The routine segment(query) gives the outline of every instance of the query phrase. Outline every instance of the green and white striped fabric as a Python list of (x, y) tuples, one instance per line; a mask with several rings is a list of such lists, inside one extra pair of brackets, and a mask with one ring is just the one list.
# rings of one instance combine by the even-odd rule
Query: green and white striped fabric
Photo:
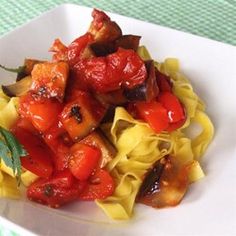
[[(236, 0), (152, 0), (82, 0), (70, 0), (69, 2), (87, 6), (100, 8), (105, 10), (151, 22), (161, 25), (192, 33), (219, 41), (231, 44), (236, 45)], [(40, 0), (36, 1), (32, 0), (0, 0), (0, 35), (4, 34), (18, 26), (28, 21), (43, 12), (58, 5), (69, 1), (61, 0)]]
[[(229, 44), (236, 45), (236, 0), (151, 0), (69, 0), (71, 1), (59, 0), (0, 0), (0, 36), (29, 21), (44, 12), (62, 3), (75, 3), (86, 6), (99, 8), (108, 11), (150, 22), (209, 38)], [(12, 232), (8, 229), (4, 228), (4, 225), (0, 225), (0, 236), (16, 236), (18, 232)]]

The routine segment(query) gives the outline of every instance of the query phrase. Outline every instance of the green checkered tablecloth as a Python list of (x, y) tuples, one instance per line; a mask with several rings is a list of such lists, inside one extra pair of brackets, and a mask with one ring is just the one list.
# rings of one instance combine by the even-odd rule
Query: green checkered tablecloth
[[(236, 0), (153, 0), (72, 0), (68, 1), (62, 0), (0, 0), (0, 36), (12, 30), (17, 26), (21, 25), (44, 12), (60, 4), (69, 2), (87, 6), (94, 7), (124, 15), (155, 23), (161, 25), (192, 33), (198, 35), (234, 45), (236, 45)], [(17, 233), (14, 233), (0, 225), (0, 236), (17, 235)]]
[(99, 8), (109, 11), (136, 18), (169, 27), (199, 35), (230, 44), (236, 45), (236, 0), (154, 0), (71, 0), (67, 1), (63, 0), (0, 0), (0, 35), (4, 34), (13, 29), (17, 26), (21, 25), (45, 11), (56, 6), (56, 5), (67, 2)]

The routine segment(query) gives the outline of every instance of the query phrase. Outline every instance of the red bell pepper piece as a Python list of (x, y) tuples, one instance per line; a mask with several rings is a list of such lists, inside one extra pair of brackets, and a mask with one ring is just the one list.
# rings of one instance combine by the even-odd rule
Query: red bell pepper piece
[(74, 66), (82, 57), (83, 59), (83, 53), (85, 49), (88, 45), (90, 43), (93, 41), (93, 36), (89, 33), (87, 33), (83, 35), (74, 40), (68, 47), (67, 53), (68, 61), (70, 65), (70, 66)]
[(132, 88), (137, 85), (141, 84), (147, 77), (147, 73), (145, 65), (141, 58), (140, 58), (136, 52), (130, 49), (125, 49), (119, 48), (117, 52), (111, 54), (105, 57), (95, 57), (87, 59), (81, 60), (75, 65), (73, 70), (76, 75), (75, 76), (76, 80), (80, 83), (85, 84), (87, 83), (89, 88), (99, 92), (104, 93), (116, 90), (123, 86), (127, 88)]
[(71, 147), (70, 152), (71, 155), (69, 163), (69, 167), (72, 173), (77, 179), (82, 180), (86, 180), (93, 172), (97, 166), (99, 161), (101, 157), (101, 153), (100, 149), (81, 143), (76, 143)]
[(158, 101), (167, 109), (168, 113), (169, 123), (175, 123), (185, 119), (185, 113), (182, 105), (179, 100), (173, 93), (167, 92), (161, 92), (158, 97)]
[(64, 97), (64, 94), (66, 86), (69, 73), (69, 66), (67, 62), (64, 62), (61, 61), (57, 62), (47, 62), (36, 64), (33, 68), (32, 73), (31, 71), (32, 79), (31, 91), (42, 96), (49, 97), (55, 97), (60, 101), (62, 101)]
[(19, 114), (25, 118), (29, 119), (36, 129), (40, 132), (44, 132), (54, 124), (57, 119), (58, 116), (62, 109), (62, 104), (57, 101), (58, 100), (39, 97), (41, 98), (35, 98), (29, 93), (26, 95), (21, 97), (20, 100), (19, 108), (18, 110)]
[(90, 94), (86, 92), (81, 91), (77, 91), (73, 96), (73, 101), (66, 104), (60, 116), (60, 120), (62, 123), (64, 128), (68, 133), (72, 139), (75, 141), (84, 137), (96, 128), (105, 114), (106, 108), (102, 105), (94, 98)]
[(62, 205), (72, 201), (76, 200), (85, 187), (87, 183), (80, 181), (76, 180), (70, 172), (70, 171), (66, 170), (62, 172), (59, 172), (52, 177), (48, 179), (39, 179), (29, 186), (27, 190), (27, 196), (30, 200), (35, 201), (39, 203), (47, 205), (51, 207), (57, 208)]
[(159, 133), (163, 131), (167, 128), (169, 124), (168, 119), (168, 114), (166, 108), (160, 103), (156, 101), (153, 101), (149, 102), (138, 102), (134, 105), (136, 106), (139, 117), (146, 121), (155, 132)]
[(28, 155), (21, 158), (21, 163), (24, 168), (41, 177), (42, 177), (46, 178), (51, 176), (53, 170), (52, 155), (52, 154), (50, 150), (40, 137), (35, 135), (24, 129), (19, 127), (13, 127), (13, 132), (16, 137), (26, 150), (28, 154)]
[(52, 125), (52, 127), (47, 130), (43, 135), (44, 140), (52, 151), (53, 153), (53, 160), (55, 168), (55, 170), (60, 171), (61, 171), (68, 167), (69, 155), (69, 148), (73, 143), (63, 127), (60, 121), (57, 121), (56, 123)]
[(83, 200), (87, 200), (89, 201), (97, 199), (104, 199), (112, 195), (115, 189), (115, 185), (114, 181), (110, 175), (107, 171), (102, 169), (98, 169), (89, 179), (89, 181), (88, 185), (86, 185), (82, 193), (79, 195), (79, 199)]

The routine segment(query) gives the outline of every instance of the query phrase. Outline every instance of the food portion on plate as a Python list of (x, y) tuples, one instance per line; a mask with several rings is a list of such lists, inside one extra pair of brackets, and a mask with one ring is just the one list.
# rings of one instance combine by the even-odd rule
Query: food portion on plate
[[(0, 197), (20, 198), (21, 193), (19, 185), (25, 186), (27, 199), (55, 208), (76, 201), (81, 205), (85, 201), (94, 201), (112, 219), (129, 219), (132, 215), (135, 203), (140, 203), (156, 208), (174, 206), (180, 203), (191, 183), (203, 177), (203, 172), (199, 162), (213, 137), (214, 128), (205, 111), (205, 105), (194, 91), (188, 79), (180, 72), (178, 60), (170, 57), (161, 63), (153, 60), (145, 47), (140, 45), (140, 36), (123, 34), (118, 24), (110, 19), (104, 12), (94, 9), (92, 14), (93, 19), (87, 32), (66, 46), (59, 39), (55, 40), (50, 50), (53, 54), (51, 62), (37, 59), (25, 59), (24, 65), (16, 69), (10, 69), (0, 65), (2, 69), (17, 73), (16, 83), (2, 86), (0, 94)], [(189, 135), (196, 123), (202, 128), (193, 135)]]

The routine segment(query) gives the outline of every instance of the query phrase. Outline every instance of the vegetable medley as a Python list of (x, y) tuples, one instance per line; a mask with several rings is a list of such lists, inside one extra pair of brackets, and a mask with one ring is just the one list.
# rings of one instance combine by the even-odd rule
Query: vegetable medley
[[(56, 208), (73, 201), (96, 201), (97, 205), (102, 208), (107, 215), (115, 219), (128, 219), (132, 214), (134, 203), (137, 202), (157, 208), (177, 205), (182, 199), (191, 183), (204, 175), (199, 163), (199, 158), (205, 151), (213, 135), (213, 126), (206, 114), (204, 104), (194, 92), (188, 80), (179, 71), (177, 59), (167, 59), (163, 64), (153, 61), (145, 47), (139, 45), (141, 36), (123, 34), (119, 26), (107, 16), (104, 12), (94, 9), (92, 14), (93, 19), (87, 32), (66, 46), (59, 39), (55, 40), (50, 50), (53, 54), (51, 62), (25, 58), (24, 66), (18, 67), (16, 83), (3, 86), (0, 95), (0, 161), (0, 196), (15, 197), (19, 190), (17, 186), (22, 182), (26, 187), (27, 199)], [(202, 126), (202, 132), (192, 139), (184, 132), (194, 121)], [(1, 65), (2, 69), (9, 69)]]

